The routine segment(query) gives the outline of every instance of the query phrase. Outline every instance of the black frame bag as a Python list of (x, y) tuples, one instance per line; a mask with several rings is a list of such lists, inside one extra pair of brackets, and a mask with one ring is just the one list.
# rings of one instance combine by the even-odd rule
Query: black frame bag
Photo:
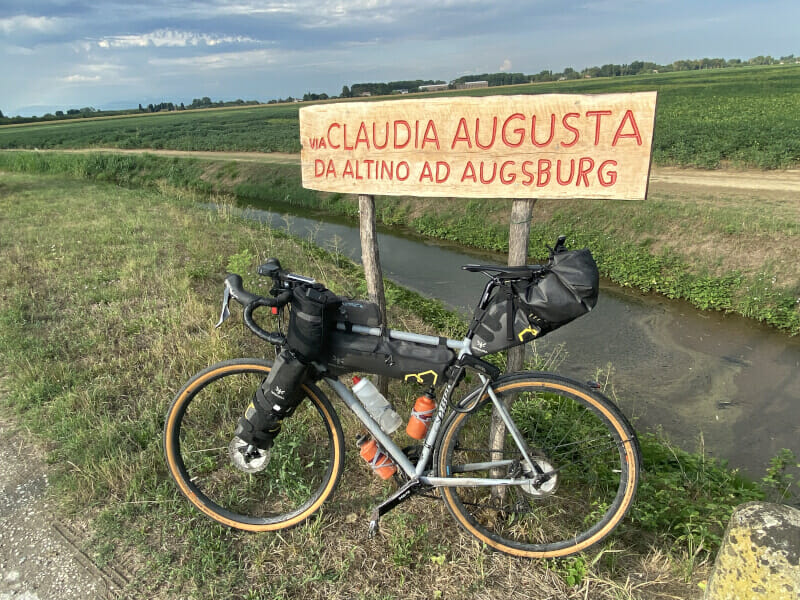
[(475, 317), (478, 322), (471, 344), (471, 350), (475, 356), (481, 356), (526, 343), (560, 327), (589, 312), (596, 304), (599, 292), (599, 271), (590, 251), (586, 248), (578, 250), (561, 250), (554, 253), (543, 271), (533, 272), (530, 278), (504, 283), (496, 287), (486, 308)]
[(365, 335), (344, 331), (336, 330), (329, 333), (327, 366), (331, 373), (338, 376), (356, 371), (382, 375), (412, 383), (434, 386), (446, 382), (445, 371), (456, 359), (456, 354), (443, 343), (430, 345), (388, 338), (384, 336)]

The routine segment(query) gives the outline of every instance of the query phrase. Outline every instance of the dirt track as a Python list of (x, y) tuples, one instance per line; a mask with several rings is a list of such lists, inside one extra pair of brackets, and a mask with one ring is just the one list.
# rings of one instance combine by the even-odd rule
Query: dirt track
[(0, 600), (106, 600), (122, 598), (122, 590), (127, 584), (126, 577), (110, 565), (100, 569), (83, 549), (85, 533), (76, 530), (74, 525), (59, 518), (47, 494), (48, 483), (44, 450), (34, 446), (12, 418), (0, 410), (0, 500)]
[[(669, 167), (653, 167), (650, 176), (650, 183), (656, 186), (683, 186), (709, 188), (720, 190), (732, 189), (777, 192), (800, 192), (800, 169), (768, 171), (752, 170), (736, 170), (730, 169), (709, 171)], [(76, 153), (101, 152), (128, 154), (146, 154), (215, 160), (223, 160), (266, 163), (299, 164), (300, 154), (280, 153), (229, 152), (192, 151), (139, 149), (94, 148), (74, 150), (54, 150), (58, 152)]]

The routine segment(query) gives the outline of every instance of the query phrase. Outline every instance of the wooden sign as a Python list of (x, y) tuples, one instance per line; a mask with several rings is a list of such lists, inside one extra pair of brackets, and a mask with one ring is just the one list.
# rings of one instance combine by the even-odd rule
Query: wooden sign
[(300, 108), (300, 127), (303, 187), (319, 190), (357, 194), (459, 197), (546, 198), (599, 198), (642, 199), (646, 198), (656, 104), (656, 92), (595, 95), (526, 95), (479, 97), (448, 97), (390, 101), (319, 104)]

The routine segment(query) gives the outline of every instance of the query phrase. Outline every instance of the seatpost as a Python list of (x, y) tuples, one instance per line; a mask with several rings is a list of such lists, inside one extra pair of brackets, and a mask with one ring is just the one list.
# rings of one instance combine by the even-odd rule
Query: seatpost
[(488, 303), (492, 290), (498, 285), (499, 281), (496, 277), (491, 277), (485, 286), (479, 302), (474, 311), (472, 320), (467, 333), (467, 338), (471, 339), (479, 322), (479, 318), (481, 313), (486, 307)]

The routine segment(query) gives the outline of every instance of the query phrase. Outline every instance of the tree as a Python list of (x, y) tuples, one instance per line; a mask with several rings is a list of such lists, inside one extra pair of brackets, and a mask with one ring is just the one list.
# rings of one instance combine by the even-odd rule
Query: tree
[(1, 110), (0, 111), (0, 118), (4, 118), (4, 116)]
[(351, 93), (350, 89), (347, 85), (343, 85), (342, 91), (340, 97), (345, 98), (349, 98), (351, 97)]

